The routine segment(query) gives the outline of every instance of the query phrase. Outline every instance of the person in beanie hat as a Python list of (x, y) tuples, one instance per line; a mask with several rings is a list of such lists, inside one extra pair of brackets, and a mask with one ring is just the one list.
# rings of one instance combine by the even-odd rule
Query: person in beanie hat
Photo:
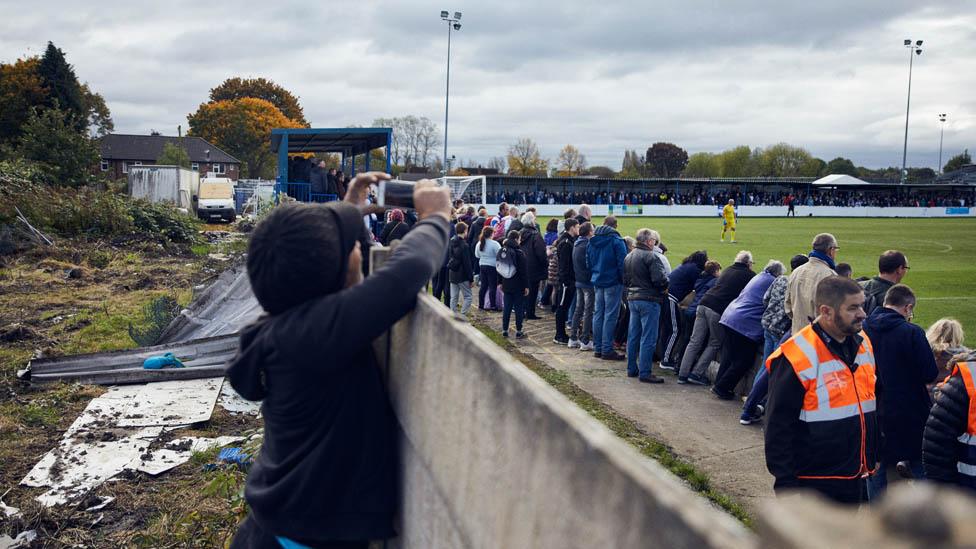
[(450, 235), (450, 196), (446, 188), (435, 187), (433, 182), (418, 182), (413, 197), (420, 219), (382, 266), (364, 280), (362, 264), (367, 251), (361, 242), (365, 235), (362, 208), (370, 185), (390, 176), (371, 171), (353, 178), (344, 201), (324, 205), (292, 204), (278, 207), (254, 229), (248, 249), (247, 267), (251, 288), (267, 314), (242, 331), (239, 350), (227, 369), (233, 389), (249, 400), (262, 400), (265, 430), (262, 448), (248, 476), (244, 495), (251, 509), (236, 534), (231, 547), (327, 546), (366, 547), (369, 541), (394, 537), (393, 518), (397, 497), (397, 449), (395, 421), (371, 344), (373, 340), (412, 310), (419, 291), (439, 267)]

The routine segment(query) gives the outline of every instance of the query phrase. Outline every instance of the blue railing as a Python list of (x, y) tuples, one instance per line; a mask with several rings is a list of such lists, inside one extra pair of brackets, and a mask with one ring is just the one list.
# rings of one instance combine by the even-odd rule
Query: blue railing
[(285, 194), (299, 202), (305, 202), (324, 203), (338, 200), (337, 194), (311, 193), (311, 186), (309, 183), (291, 182), (286, 183), (280, 183), (276, 184), (276, 192)]

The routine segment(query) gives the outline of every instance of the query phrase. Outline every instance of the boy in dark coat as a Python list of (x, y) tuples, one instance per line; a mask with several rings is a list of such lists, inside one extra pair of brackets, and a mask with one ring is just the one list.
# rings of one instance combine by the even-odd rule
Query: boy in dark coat
[(575, 295), (576, 288), (575, 271), (573, 261), (573, 253), (575, 241), (579, 233), (579, 227), (575, 219), (568, 219), (565, 223), (565, 229), (556, 242), (556, 256), (558, 285), (555, 293), (554, 300), (557, 307), (555, 318), (556, 332), (554, 343), (566, 346), (569, 342), (569, 338), (566, 332), (566, 327), (570, 305)]
[(471, 251), (467, 243), (467, 225), (463, 222), (459, 222), (455, 225), (456, 235), (450, 240), (449, 251), (450, 256), (448, 263), (450, 287), (450, 306), (452, 311), (457, 311), (459, 296), (464, 296), (460, 313), (466, 316), (472, 303), (472, 286), (474, 275)]
[(248, 476), (244, 495), (251, 509), (234, 538), (232, 548), (272, 548), (294, 543), (311, 546), (367, 547), (367, 541), (394, 537), (393, 518), (396, 502), (396, 451), (395, 420), (372, 349), (372, 341), (412, 310), (420, 290), (440, 264), (449, 235), (450, 196), (446, 188), (436, 188), (432, 182), (418, 182), (413, 197), (421, 219), (384, 264), (365, 280), (361, 267), (363, 251), (357, 241), (365, 229), (361, 210), (369, 185), (390, 177), (375, 171), (355, 177), (344, 201), (321, 205), (282, 205), (256, 226), (251, 238), (247, 260), (249, 279), (256, 298), (267, 314), (242, 332), (239, 350), (227, 373), (234, 389), (249, 400), (262, 400), (265, 432), (262, 448)]
[(885, 388), (879, 399), (883, 432), (885, 439), (878, 472), (871, 477), (868, 485), (869, 499), (875, 499), (883, 493), (889, 480), (897, 480), (896, 468), (899, 462), (904, 462), (915, 478), (925, 477), (922, 462), (922, 437), (931, 406), (930, 394), (927, 385), (938, 376), (938, 368), (923, 330), (909, 321), (913, 315), (916, 298), (909, 286), (898, 284), (890, 287), (885, 295), (882, 307), (876, 308), (864, 322), (864, 329), (873, 343), (878, 377)]
[(502, 321), (503, 325), (502, 337), (508, 337), (511, 315), (514, 310), (516, 325), (516, 338), (520, 339), (525, 337), (522, 330), (525, 311), (524, 302), (529, 293), (529, 286), (530, 280), (525, 255), (521, 249), (518, 231), (510, 231), (503, 245), (503, 249), (515, 257), (516, 273), (510, 278), (499, 277), (504, 297), (504, 304)]

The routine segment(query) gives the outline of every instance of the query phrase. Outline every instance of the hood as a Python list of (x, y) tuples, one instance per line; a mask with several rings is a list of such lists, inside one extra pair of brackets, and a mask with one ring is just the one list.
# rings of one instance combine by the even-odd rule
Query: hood
[(268, 324), (267, 317), (262, 317), (256, 322), (248, 326), (242, 330), (237, 355), (230, 361), (227, 371), (227, 376), (233, 388), (243, 397), (252, 401), (262, 400), (266, 394), (264, 375), (262, 365), (265, 361), (264, 346), (262, 342)]
[(605, 225), (596, 229), (594, 235), (590, 240), (590, 246), (598, 250), (609, 248), (616, 240), (621, 238), (618, 232), (611, 227)]
[(577, 237), (576, 241), (575, 239), (574, 247), (577, 247), (586, 246), (589, 241), (591, 237), (587, 236), (588, 237), (584, 237), (580, 236), (582, 237)]
[(874, 329), (884, 332), (889, 332), (909, 322), (897, 311), (884, 307), (877, 307), (865, 321), (868, 324)]

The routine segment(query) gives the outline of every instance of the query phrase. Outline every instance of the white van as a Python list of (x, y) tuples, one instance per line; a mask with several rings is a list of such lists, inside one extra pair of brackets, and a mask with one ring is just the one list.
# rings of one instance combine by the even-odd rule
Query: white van
[(203, 221), (222, 220), (233, 223), (236, 219), (236, 213), (234, 197), (234, 185), (231, 179), (216, 177), (207, 177), (200, 180), (199, 198), (197, 206), (197, 214)]

